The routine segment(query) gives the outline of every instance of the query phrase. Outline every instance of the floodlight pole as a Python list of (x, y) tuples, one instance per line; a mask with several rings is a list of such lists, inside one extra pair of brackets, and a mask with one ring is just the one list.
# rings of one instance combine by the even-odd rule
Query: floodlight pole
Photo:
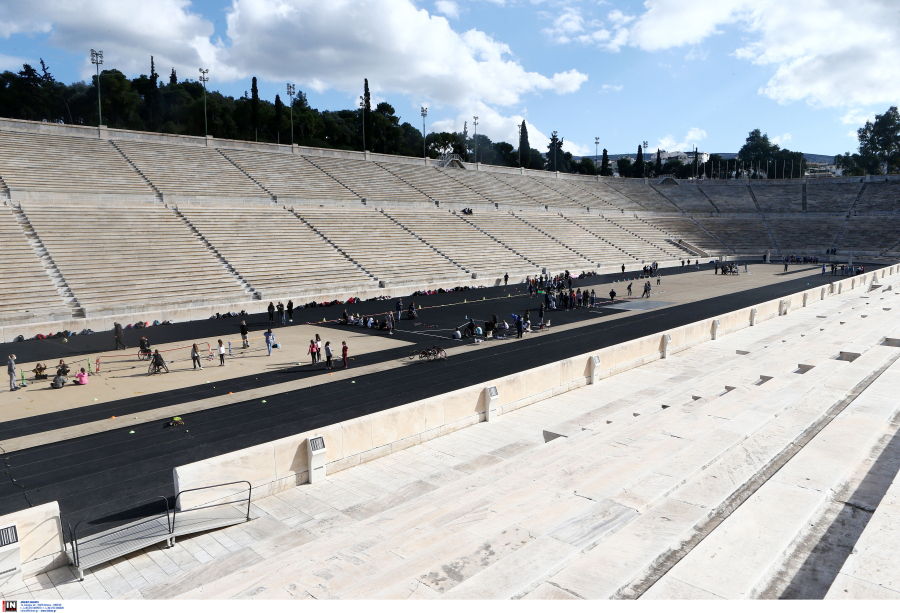
[(473, 120), (474, 132), (474, 151), (475, 163), (478, 164), (477, 147), (477, 133), (478, 117), (473, 115), (474, 122)]
[(427, 155), (426, 132), (426, 123), (425, 123), (428, 110), (427, 107), (420, 107), (420, 113), (422, 117), (423, 121), (423, 158), (427, 161)]
[(199, 80), (203, 83), (204, 91), (204, 138), (208, 135), (207, 105), (206, 99), (207, 97), (206, 84), (208, 83), (209, 79), (208, 75), (209, 69), (205, 69), (199, 68), (200, 75)]
[(91, 48), (91, 63), (96, 66), (98, 100), (98, 126), (102, 125), (102, 114), (100, 90), (99, 68), (103, 63), (103, 50), (97, 51)]
[(295, 84), (287, 83), (287, 93), (289, 97), (290, 105), (290, 111), (291, 133), (291, 145), (293, 145), (293, 121), (292, 116), (293, 98), (296, 92)]

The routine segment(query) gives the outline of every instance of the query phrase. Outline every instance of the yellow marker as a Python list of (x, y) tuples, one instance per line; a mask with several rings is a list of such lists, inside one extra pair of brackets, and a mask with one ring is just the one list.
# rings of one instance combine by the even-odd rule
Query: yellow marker
[(322, 323), (325, 323), (326, 321), (327, 320), (323, 317)]

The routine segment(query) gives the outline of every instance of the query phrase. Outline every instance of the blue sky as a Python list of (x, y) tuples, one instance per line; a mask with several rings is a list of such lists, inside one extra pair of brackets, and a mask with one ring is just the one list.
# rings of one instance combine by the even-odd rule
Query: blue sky
[(116, 67), (131, 76), (149, 72), (149, 55), (155, 55), (159, 74), (166, 76), (173, 65), (181, 77), (195, 77), (199, 66), (210, 67), (211, 87), (236, 96), (248, 90), (251, 76), (260, 77), (260, 95), (272, 100), (289, 79), (308, 95), (311, 105), (321, 109), (348, 108), (358, 96), (366, 76), (376, 99), (390, 101), (403, 119), (420, 126), (419, 105), (429, 106), (428, 129), (461, 130), (464, 121), (480, 116), (478, 132), (514, 143), (517, 122), (527, 119), (533, 146), (543, 147), (545, 138), (555, 129), (575, 154), (594, 154), (594, 136), (612, 153), (633, 152), (641, 141), (672, 150), (696, 145), (704, 151), (737, 151), (749, 131), (758, 127), (789, 149), (828, 155), (856, 149), (855, 128), (900, 99), (900, 13), (894, 0), (806, 0), (802, 7), (779, 0), (544, 0), (231, 0), (0, 0), (0, 68), (9, 69), (44, 58), (57, 78), (68, 82), (89, 77), (89, 49), (104, 49), (107, 67)]

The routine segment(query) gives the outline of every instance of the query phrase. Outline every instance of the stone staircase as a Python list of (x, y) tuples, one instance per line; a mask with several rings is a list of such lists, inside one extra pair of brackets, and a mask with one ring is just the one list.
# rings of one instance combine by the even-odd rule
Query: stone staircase
[(20, 203), (11, 202), (10, 210), (29, 242), (36, 255), (41, 261), (48, 276), (55, 287), (57, 292), (70, 310), (73, 318), (82, 318), (86, 316), (85, 311), (68, 285), (62, 273), (58, 268), (22, 208)]
[(122, 157), (134, 171), (153, 192), (155, 201), (160, 204), (164, 202), (164, 196), (160, 191), (150, 180), (118, 146), (114, 141), (110, 140), (109, 143)]
[(224, 157), (227, 161), (233, 165), (250, 180), (254, 182), (257, 186), (270, 196), (273, 203), (277, 202), (277, 196), (267, 188), (258, 180), (243, 168), (235, 161), (231, 158), (221, 149), (216, 149), (216, 151)]
[(202, 243), (206, 250), (213, 254), (222, 266), (239, 284), (242, 290), (251, 295), (256, 299), (262, 299), (262, 293), (256, 290), (226, 259), (206, 238), (195, 226), (191, 221), (176, 208), (171, 208), (172, 211), (178, 219), (182, 221), (197, 240)]
[(765, 216), (763, 214), (758, 201), (752, 187), (748, 183), (747, 187), (759, 215), (773, 246), (778, 254), (783, 255), (783, 254), (777, 243)]

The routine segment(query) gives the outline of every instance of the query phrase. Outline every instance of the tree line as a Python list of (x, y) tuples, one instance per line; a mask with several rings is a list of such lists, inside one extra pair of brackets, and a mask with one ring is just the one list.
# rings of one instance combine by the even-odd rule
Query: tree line
[(857, 153), (847, 152), (843, 155), (836, 155), (835, 164), (842, 169), (843, 174), (852, 176), (871, 175), (877, 175), (900, 172), (900, 113), (896, 106), (891, 106), (884, 114), (876, 115), (874, 121), (868, 121), (857, 130), (858, 146)]
[[(519, 143), (495, 142), (483, 134), (469, 136), (467, 125), (462, 132), (430, 132), (423, 138), (423, 131), (400, 118), (391, 104), (383, 101), (372, 107), (367, 79), (357, 108), (332, 111), (312, 108), (304, 91), (298, 91), (286, 101), (278, 93), (273, 101), (260, 99), (256, 77), (252, 78), (249, 90), (239, 97), (228, 96), (214, 90), (204, 91), (203, 83), (189, 79), (180, 80), (174, 67), (166, 80), (158, 73), (151, 55), (149, 73), (130, 79), (118, 69), (106, 69), (88, 82), (62, 83), (55, 79), (42, 58), (39, 69), (27, 63), (19, 72), (5, 71), (0, 74), (0, 117), (81, 125), (98, 125), (101, 111), (104, 125), (124, 129), (175, 134), (276, 143), (293, 143), (306, 146), (359, 151), (363, 149), (378, 153), (407, 156), (422, 156), (424, 150), (431, 159), (446, 154), (456, 154), (468, 162), (477, 161), (485, 164), (597, 174), (591, 160), (574, 161), (571, 153), (562, 150), (562, 140), (552, 140), (543, 152), (531, 146), (526, 123), (521, 123)], [(558, 150), (554, 161), (549, 161), (549, 152)], [(100, 110), (97, 92), (98, 80), (100, 88)]]

